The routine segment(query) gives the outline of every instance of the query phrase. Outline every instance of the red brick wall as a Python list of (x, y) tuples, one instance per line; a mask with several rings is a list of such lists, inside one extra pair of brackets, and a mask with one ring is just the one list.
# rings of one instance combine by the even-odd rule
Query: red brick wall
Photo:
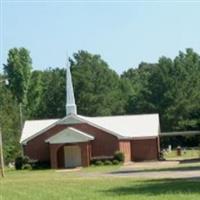
[[(92, 157), (103, 156), (111, 156), (113, 155), (115, 151), (119, 149), (118, 139), (114, 136), (101, 130), (91, 126), (87, 124), (74, 124), (76, 125), (71, 125), (70, 126), (80, 130), (89, 134), (95, 137), (95, 140), (91, 141), (91, 147), (87, 147), (90, 148), (91, 155)], [(24, 147), (24, 154), (28, 156), (32, 159), (40, 160), (41, 161), (50, 161), (50, 157), (49, 144), (44, 141), (48, 139), (48, 138), (54, 135), (65, 128), (69, 126), (69, 125), (57, 125), (44, 133), (40, 135), (39, 135), (28, 142)], [(59, 151), (60, 151), (58, 157), (62, 156), (62, 151), (60, 148)], [(63, 162), (58, 165), (63, 165)]]
[(92, 140), (91, 143), (91, 155), (92, 157), (105, 156), (113, 156), (114, 152), (118, 150), (119, 150), (118, 138), (106, 132), (96, 128), (87, 124), (76, 124), (78, 125), (74, 125), (73, 127), (89, 134), (90, 135), (94, 136), (95, 140)]
[(52, 136), (56, 133), (64, 129), (66, 127), (62, 125), (58, 125), (60, 126), (56, 126), (50, 129), (46, 132), (36, 137), (31, 140), (25, 145), (24, 146), (24, 154), (28, 156), (32, 159), (43, 161), (49, 161), (50, 159), (49, 144), (45, 142), (45, 140)]
[(125, 157), (125, 162), (132, 160), (131, 159), (131, 141), (129, 140), (120, 140), (119, 143), (119, 147), (120, 151), (124, 153)]
[(131, 143), (131, 148), (132, 160), (135, 161), (152, 160), (157, 160), (158, 158), (158, 150), (159, 152), (158, 143), (158, 138), (153, 138), (155, 139), (144, 139), (132, 140)]

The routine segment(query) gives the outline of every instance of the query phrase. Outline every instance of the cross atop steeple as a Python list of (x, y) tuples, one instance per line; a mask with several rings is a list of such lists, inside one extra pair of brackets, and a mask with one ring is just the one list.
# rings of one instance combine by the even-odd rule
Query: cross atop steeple
[(68, 58), (67, 60), (66, 73), (66, 116), (70, 114), (77, 114), (77, 108), (75, 103), (74, 92), (73, 87), (71, 74), (70, 67), (68, 62)]

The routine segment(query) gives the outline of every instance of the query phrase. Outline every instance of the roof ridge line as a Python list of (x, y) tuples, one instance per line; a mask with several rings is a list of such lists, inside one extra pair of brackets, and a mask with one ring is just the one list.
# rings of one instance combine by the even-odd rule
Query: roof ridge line
[(159, 115), (159, 113), (148, 113), (146, 114), (132, 114), (128, 115), (130, 114), (126, 115), (117, 115), (103, 116), (91, 116), (93, 117), (88, 116), (78, 115), (77, 116), (89, 118), (100, 118), (113, 117), (117, 117), (132, 116), (137, 116), (152, 115)]

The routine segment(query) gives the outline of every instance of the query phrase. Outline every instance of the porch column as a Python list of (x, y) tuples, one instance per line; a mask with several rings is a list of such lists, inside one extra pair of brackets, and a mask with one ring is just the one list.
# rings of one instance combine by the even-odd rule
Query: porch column
[(50, 152), (50, 160), (51, 168), (53, 169), (57, 169), (58, 168), (57, 157), (57, 152), (60, 146), (62, 146), (62, 144), (49, 144)]
[(90, 165), (90, 161), (91, 153), (90, 154), (91, 150), (91, 146), (90, 143), (86, 142), (88, 143), (80, 143), (79, 145), (81, 149), (82, 166), (85, 167), (86, 167)]

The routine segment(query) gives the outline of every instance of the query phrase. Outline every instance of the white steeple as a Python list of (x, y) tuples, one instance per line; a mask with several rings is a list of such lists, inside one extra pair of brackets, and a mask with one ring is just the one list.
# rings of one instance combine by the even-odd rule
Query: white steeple
[(70, 67), (68, 63), (68, 59), (67, 58), (66, 74), (66, 116), (70, 114), (77, 114), (77, 108), (75, 102), (74, 93), (72, 81)]

